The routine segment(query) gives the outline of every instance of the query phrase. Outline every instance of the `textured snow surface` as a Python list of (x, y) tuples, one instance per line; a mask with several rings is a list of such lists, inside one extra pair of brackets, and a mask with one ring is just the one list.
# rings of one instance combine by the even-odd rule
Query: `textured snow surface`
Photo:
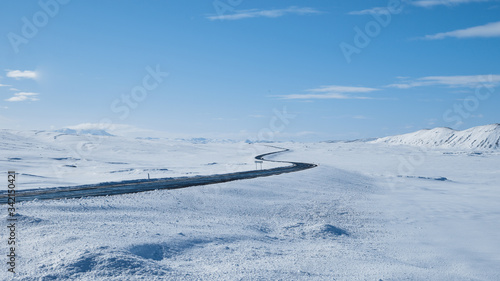
[[(351, 143), (279, 144), (293, 151), (275, 156), (276, 159), (319, 163), (319, 167), (297, 173), (176, 190), (164, 190), (116, 196), (65, 200), (23, 202), (18, 204), (18, 273), (16, 280), (344, 280), (500, 280), (500, 191), (500, 157), (498, 153), (473, 153), (469, 151), (429, 150), (408, 146), (393, 146), (361, 142)], [(178, 144), (177, 149), (193, 149), (191, 144)], [(7, 228), (4, 214), (1, 218), (0, 230)], [(0, 231), (0, 241), (6, 241), (7, 231)], [(8, 277), (6, 270), (0, 270), (0, 281)], [(0, 247), (0, 255), (6, 257), (6, 245)], [(222, 154), (226, 149), (217, 145)]]
[(500, 148), (500, 124), (492, 124), (490, 125), (480, 126), (461, 131), (453, 130), (449, 128), (436, 128), (429, 130), (422, 130), (412, 133), (401, 135), (387, 137), (378, 139), (372, 142), (379, 143), (397, 144), (406, 145), (421, 146), (445, 148), (472, 149), (481, 150), (490, 150)]

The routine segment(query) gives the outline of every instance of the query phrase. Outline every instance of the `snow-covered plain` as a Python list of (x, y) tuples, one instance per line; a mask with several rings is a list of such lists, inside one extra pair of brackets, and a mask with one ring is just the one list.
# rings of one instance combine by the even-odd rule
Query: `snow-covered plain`
[[(500, 280), (500, 191), (500, 155), (498, 151), (428, 148), (360, 142), (338, 143), (279, 143), (281, 147), (291, 148), (291, 152), (275, 155), (272, 159), (320, 163), (317, 168), (290, 174), (169, 191), (164, 190), (118, 196), (18, 203), (18, 280), (24, 280), (270, 280)], [(194, 157), (192, 166), (185, 160), (182, 171), (187, 171), (207, 162), (236, 163), (243, 161), (226, 155), (234, 144), (206, 144), (178, 143), (176, 147), (183, 156), (191, 153), (184, 150), (198, 147), (199, 151), (214, 151), (212, 155)], [(129, 156), (141, 161), (149, 168), (158, 164), (131, 152)], [(104, 154), (101, 161), (121, 161), (134, 164), (129, 158), (115, 160)], [(259, 150), (260, 144), (247, 145), (246, 150), (249, 154)], [(0, 241), (6, 241), (6, 231), (1, 231)], [(0, 247), (2, 256), (6, 255), (6, 246)], [(222, 160), (209, 160), (209, 156), (218, 157)], [(29, 154), (17, 157), (29, 160)], [(250, 154), (246, 166), (252, 166)], [(5, 267), (0, 276), (8, 276)], [(105, 150), (113, 150), (110, 143)], [(2, 230), (6, 221), (2, 219)]]
[[(14, 170), (19, 172), (18, 179), (19, 185), (18, 189), (31, 189), (66, 186), (138, 179), (155, 178), (161, 178), (216, 174), (251, 170), (255, 169), (254, 157), (259, 154), (277, 150), (266, 146), (253, 147), (245, 142), (213, 141), (204, 139), (184, 140), (153, 138), (137, 138), (114, 136), (102, 130), (87, 132), (93, 134), (72, 134), (76, 131), (66, 129), (61, 132), (39, 131), (22, 131), (0, 130), (0, 148), (2, 152), (0, 159), (1, 174), (6, 177), (7, 170)], [(264, 163), (263, 169), (286, 165), (278, 163)]]

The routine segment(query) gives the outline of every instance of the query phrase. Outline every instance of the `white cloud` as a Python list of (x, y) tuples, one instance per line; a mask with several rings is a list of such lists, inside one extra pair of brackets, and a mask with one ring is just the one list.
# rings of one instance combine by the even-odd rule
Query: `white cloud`
[(9, 70), (11, 71), (7, 71), (7, 77), (9, 77), (17, 79), (25, 78), (30, 79), (35, 79), (37, 76), (35, 71), (31, 71), (27, 70), (23, 71), (19, 70)]
[(352, 11), (347, 14), (351, 15), (362, 15), (381, 14), (385, 14), (389, 13), (388, 8), (386, 7), (376, 7), (372, 8), (358, 11)]
[(66, 127), (74, 130), (106, 130), (133, 129), (137, 129), (137, 128), (130, 125), (120, 124), (103, 123), (83, 123), (71, 126)]
[(432, 76), (420, 78), (422, 80), (434, 83), (451, 86), (452, 87), (466, 87), (475, 86), (481, 84), (497, 84), (500, 80), (500, 75), (471, 75), (469, 76)]
[(416, 6), (425, 7), (431, 7), (440, 5), (451, 6), (461, 4), (476, 2), (486, 2), (490, 0), (418, 0), (416, 1), (412, 1), (411, 3)]
[(305, 15), (310, 14), (317, 14), (321, 12), (313, 8), (303, 7), (297, 7), (293, 6), (285, 9), (279, 9), (263, 10), (253, 9), (249, 10), (237, 11), (233, 14), (212, 16), (206, 17), (210, 20), (237, 20), (241, 19), (262, 17), (271, 18), (275, 18), (283, 16), (287, 14)]
[[(323, 86), (319, 88), (306, 90), (312, 94), (294, 94), (278, 96), (279, 98), (284, 99), (338, 99), (373, 99), (370, 97), (348, 95), (354, 93), (366, 93), (371, 92), (379, 90), (375, 88), (360, 87), (344, 86), (330, 85), (332, 86)], [(314, 94), (318, 92), (320, 94)]]
[(38, 94), (39, 93), (25, 92), (20, 92), (15, 94), (10, 98), (4, 100), (7, 101), (12, 102), (27, 101), (35, 101), (40, 100), (37, 98)]
[(489, 23), (484, 25), (467, 28), (448, 32), (438, 33), (434, 35), (427, 35), (422, 39), (427, 39), (431, 40), (442, 39), (449, 37), (462, 38), (475, 38), (480, 37), (485, 38), (496, 37), (500, 37), (500, 21), (498, 22)]
[(9, 87), (12, 85), (0, 84), (0, 87)]
[(293, 94), (280, 96), (281, 99), (372, 99), (369, 97), (365, 97), (351, 96), (343, 94), (334, 93), (331, 93), (327, 94)]
[(500, 82), (500, 75), (495, 75), (491, 74), (489, 75), (480, 75), (458, 76), (432, 76), (422, 77), (412, 81), (406, 81), (406, 82), (387, 85), (386, 87), (390, 87), (402, 89), (415, 88), (413, 87), (432, 86), (439, 85), (451, 87), (471, 87), (471, 88), (479, 86), (492, 87), (497, 86)]
[(370, 92), (378, 90), (379, 89), (373, 88), (363, 87), (343, 86), (333, 85), (329, 85), (331, 86), (321, 86), (320, 88), (312, 89), (307, 90), (307, 91), (312, 92), (329, 92), (348, 93), (363, 93)]
[(422, 86), (420, 84), (416, 85), (418, 84), (415, 82), (411, 82), (409, 83), (397, 83), (388, 85), (385, 87), (397, 88), (402, 89), (406, 89), (418, 86)]

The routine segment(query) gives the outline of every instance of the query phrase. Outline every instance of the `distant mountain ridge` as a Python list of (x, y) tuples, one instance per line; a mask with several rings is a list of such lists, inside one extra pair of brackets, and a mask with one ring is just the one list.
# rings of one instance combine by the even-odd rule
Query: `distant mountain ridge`
[(432, 147), (447, 148), (472, 149), (486, 150), (499, 149), (500, 147), (500, 124), (493, 124), (475, 127), (460, 131), (444, 127), (440, 127), (432, 129), (426, 129), (411, 133), (381, 138), (371, 141), (374, 143), (385, 143), (395, 145), (406, 145)]

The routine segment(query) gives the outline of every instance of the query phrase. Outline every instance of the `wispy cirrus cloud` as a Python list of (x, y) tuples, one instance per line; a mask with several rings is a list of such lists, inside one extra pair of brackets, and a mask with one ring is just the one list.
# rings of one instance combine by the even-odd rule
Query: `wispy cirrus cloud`
[(329, 86), (323, 86), (318, 88), (306, 90), (307, 94), (294, 94), (277, 96), (278, 98), (283, 99), (287, 99), (291, 100), (296, 99), (308, 100), (315, 99), (374, 99), (371, 97), (355, 95), (361, 93), (367, 93), (379, 90), (375, 88), (346, 86), (331, 85)]
[(299, 7), (294, 6), (283, 9), (279, 9), (261, 10), (255, 9), (236, 11), (232, 14), (225, 15), (221, 15), (207, 16), (207, 19), (212, 20), (238, 20), (243, 19), (263, 17), (268, 18), (275, 18), (284, 16), (289, 14), (302, 15), (306, 15), (317, 14), (322, 13), (318, 10), (313, 8), (307, 7)]
[(306, 91), (313, 92), (330, 92), (351, 93), (363, 93), (376, 91), (379, 89), (366, 87), (346, 86), (331, 85), (329, 86), (322, 86), (318, 88), (314, 89), (310, 89)]
[(449, 37), (460, 38), (458, 39), (467, 38), (479, 38), (500, 37), (500, 21), (498, 22), (494, 22), (479, 26), (472, 27), (464, 29), (456, 30), (448, 32), (439, 33), (432, 35), (427, 35), (421, 39), (435, 40), (442, 39)]
[(35, 71), (25, 70), (26, 71), (18, 70), (7, 70), (7, 72), (6, 76), (11, 78), (20, 79), (36, 79), (37, 77), (37, 75)]
[(7, 99), (5, 99), (5, 101), (12, 102), (31, 101), (35, 101), (40, 100), (36, 97), (40, 94), (36, 93), (30, 92), (18, 92), (20, 93), (15, 93), (14, 96), (11, 97)]
[(387, 14), (388, 12), (388, 8), (386, 7), (376, 7), (372, 8), (358, 11), (352, 11), (347, 14), (349, 15), (362, 15), (381, 14)]
[(454, 88), (472, 88), (477, 86), (482, 85), (490, 87), (494, 87), (500, 84), (500, 75), (491, 74), (489, 75), (479, 75), (457, 76), (428, 76), (393, 84), (388, 85), (385, 87), (389, 87), (401, 89), (405, 89), (417, 87), (430, 86), (446, 86)]
[(475, 2), (487, 2), (491, 0), (417, 0), (415, 1), (411, 1), (410, 3), (416, 6), (424, 7), (428, 8), (429, 7), (437, 6), (441, 5), (450, 6)]
[(279, 98), (284, 99), (308, 99), (306, 100), (315, 99), (372, 99), (371, 97), (357, 96), (353, 96), (344, 94), (334, 93), (330, 93), (326, 94), (294, 94), (279, 96)]

